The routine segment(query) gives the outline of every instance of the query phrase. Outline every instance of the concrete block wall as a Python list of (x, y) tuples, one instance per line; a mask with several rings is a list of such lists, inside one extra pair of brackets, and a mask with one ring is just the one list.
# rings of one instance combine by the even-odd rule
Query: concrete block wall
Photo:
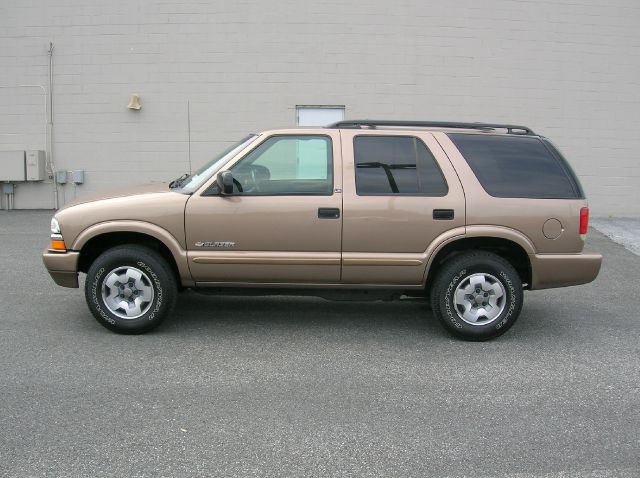
[[(48, 84), (48, 41), (54, 42), (53, 93), (53, 154), (58, 169), (85, 169), (86, 184), (61, 188), (60, 202), (121, 185), (170, 179), (188, 170), (187, 101), (191, 104), (191, 159), (194, 169), (231, 142), (252, 131), (295, 125), (295, 105), (312, 104), (346, 105), (346, 118), (420, 119), (524, 123), (553, 140), (569, 159), (585, 186), (594, 216), (640, 216), (640, 164), (638, 160), (640, 107), (640, 8), (637, 0), (569, 0), (547, 1), (507, 0), (428, 2), (421, 0), (390, 0), (306, 2), (298, 0), (211, 2), (184, 0), (114, 0), (109, 2), (90, 0), (6, 0), (0, 7), (0, 85)], [(0, 90), (0, 150), (38, 147), (43, 142), (42, 103), (36, 89)], [(17, 208), (52, 208), (52, 184), (18, 185), (15, 202)], [(141, 95), (142, 111), (131, 111), (125, 107), (134, 91)]]

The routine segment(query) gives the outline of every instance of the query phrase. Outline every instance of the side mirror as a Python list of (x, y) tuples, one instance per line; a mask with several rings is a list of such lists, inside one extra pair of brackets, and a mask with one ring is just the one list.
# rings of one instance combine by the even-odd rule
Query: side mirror
[(233, 194), (234, 179), (232, 173), (229, 171), (222, 171), (217, 176), (217, 183), (219, 187), (221, 194), (226, 195)]

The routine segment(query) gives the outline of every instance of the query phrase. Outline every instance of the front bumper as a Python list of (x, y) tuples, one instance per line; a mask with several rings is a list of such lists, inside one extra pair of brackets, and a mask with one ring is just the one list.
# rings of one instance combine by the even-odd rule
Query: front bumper
[(43, 261), (46, 268), (50, 275), (57, 285), (72, 288), (79, 288), (78, 277), (78, 264), (80, 253), (72, 251), (62, 252), (53, 252), (47, 249), (43, 254)]
[(585, 284), (593, 281), (599, 273), (602, 261), (602, 255), (598, 254), (529, 254), (531, 264), (532, 274), (532, 280), (530, 286), (530, 290), (553, 288)]

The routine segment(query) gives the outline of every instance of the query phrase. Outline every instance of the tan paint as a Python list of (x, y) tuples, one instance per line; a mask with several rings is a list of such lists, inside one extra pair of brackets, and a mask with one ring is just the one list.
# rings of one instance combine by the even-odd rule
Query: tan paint
[(343, 264), (349, 266), (420, 266), (424, 264), (423, 260), (419, 259), (408, 259), (374, 258), (345, 258), (343, 260)]
[(505, 239), (515, 243), (522, 247), (527, 254), (532, 254), (536, 252), (535, 245), (523, 233), (518, 230), (507, 227), (494, 225), (467, 225), (465, 237), (474, 237), (478, 238), (483, 237), (488, 237)]
[(79, 288), (78, 276), (78, 272), (72, 272), (58, 271), (50, 270), (49, 273), (52, 278), (57, 285), (68, 288)]
[[(434, 258), (441, 249), (456, 240), (472, 237), (490, 237), (506, 239), (521, 246), (531, 260), (533, 289), (585, 283), (594, 279), (599, 271), (602, 256), (581, 254), (585, 242), (578, 233), (580, 208), (587, 205), (586, 200), (550, 200), (493, 198), (486, 193), (459, 152), (445, 134), (446, 130), (393, 128), (358, 130), (337, 130), (312, 128), (263, 132), (257, 141), (241, 152), (224, 167), (229, 169), (272, 134), (319, 134), (331, 137), (333, 143), (334, 193), (326, 196), (202, 196), (203, 192), (216, 180), (213, 176), (191, 196), (170, 191), (166, 184), (132, 188), (113, 193), (104, 198), (85, 199), (56, 213), (64, 239), (71, 250), (65, 254), (45, 252), (42, 259), (58, 285), (77, 287), (78, 253), (90, 239), (110, 232), (134, 232), (148, 235), (164, 242), (175, 259), (183, 286), (284, 287), (422, 289)], [(398, 196), (357, 196), (355, 186), (353, 152), (353, 137), (358, 135), (408, 135), (420, 138), (432, 152), (448, 183), (449, 191), (445, 197)], [(321, 206), (341, 209), (341, 219), (318, 219), (317, 212)], [(456, 218), (451, 221), (433, 221), (432, 209), (454, 209)], [(197, 247), (196, 242), (235, 242), (233, 250)], [(562, 222), (561, 234), (557, 234), (556, 218)], [(467, 130), (468, 134), (488, 134)]]
[[(486, 225), (488, 218), (492, 218), (497, 226), (507, 225), (529, 239), (534, 245), (536, 252), (543, 253), (572, 253), (581, 252), (584, 246), (584, 242), (579, 235), (579, 213), (581, 208), (587, 206), (587, 200), (507, 198), (497, 198), (489, 195), (480, 184), (465, 160), (446, 134), (437, 131), (434, 136), (441, 145), (454, 166), (465, 188), (465, 193), (467, 201), (467, 226)], [(543, 235), (543, 224), (550, 218), (562, 218), (562, 222), (567, 233), (555, 240), (550, 240)], [(476, 132), (471, 134), (489, 134)]]
[(59, 221), (63, 237), (70, 250), (79, 251), (89, 240), (102, 234), (117, 232), (134, 232), (148, 235), (162, 241), (171, 252), (178, 268), (182, 285), (189, 286), (194, 284), (187, 264), (184, 236), (184, 208), (189, 196), (170, 191), (167, 184), (146, 185), (138, 190), (134, 188), (123, 189), (118, 192), (109, 194), (103, 199), (94, 198), (60, 210), (55, 214)]
[[(370, 282), (375, 283), (401, 283), (420, 284), (424, 276), (424, 266), (419, 268), (412, 264), (402, 264), (386, 265), (382, 263), (365, 264), (351, 262), (362, 254), (364, 260), (396, 260), (391, 256), (401, 253), (414, 255), (406, 259), (417, 260), (426, 265), (426, 252), (437, 237), (449, 231), (465, 225), (465, 205), (463, 189), (450, 162), (430, 132), (422, 131), (385, 130), (341, 130), (344, 171), (343, 260), (342, 281), (352, 283)], [(449, 193), (443, 197), (409, 196), (359, 196), (356, 190), (353, 151), (353, 138), (360, 135), (414, 136), (423, 141), (434, 156), (447, 181)], [(454, 220), (433, 220), (433, 209), (454, 209)]]
[(554, 240), (560, 237), (564, 230), (560, 221), (554, 218), (550, 218), (544, 223), (543, 228), (543, 232), (544, 236), (548, 239)]
[(106, 199), (123, 198), (128, 198), (132, 196), (138, 196), (150, 194), (165, 193), (170, 193), (167, 183), (153, 183), (149, 184), (142, 184), (119, 187), (115, 187), (111, 190), (100, 194), (93, 194), (83, 195), (67, 203), (63, 207), (58, 210), (57, 215), (58, 214), (66, 210), (79, 205), (98, 201), (102, 201)]
[(71, 248), (73, 250), (81, 250), (89, 240), (104, 234), (119, 232), (133, 232), (147, 235), (161, 241), (170, 251), (176, 263), (180, 275), (180, 279), (183, 285), (193, 285), (192, 277), (187, 262), (187, 253), (182, 247), (177, 238), (175, 237), (165, 229), (155, 224), (138, 220), (120, 220), (99, 223), (84, 230), (77, 236)]
[(53, 252), (47, 249), (43, 255), (43, 262), (48, 270), (59, 271), (72, 271), (77, 269), (80, 252), (68, 252), (64, 253), (60, 252)]
[(43, 262), (46, 268), (49, 272), (55, 283), (64, 287), (75, 288), (79, 288), (78, 279), (78, 264), (80, 252), (68, 252), (64, 253), (58, 252), (52, 252), (47, 249), (43, 254)]
[[(334, 192), (329, 196), (202, 196), (214, 181), (214, 177), (191, 197), (187, 204), (185, 217), (186, 239), (191, 272), (195, 281), (253, 281), (340, 282), (341, 225), (342, 219), (318, 219), (318, 208), (337, 208), (343, 211), (342, 194), (334, 191), (342, 190), (342, 168), (339, 130), (307, 129), (304, 134), (327, 136), (332, 140)], [(223, 241), (236, 243), (231, 252), (197, 247), (196, 242)], [(270, 137), (270, 133), (266, 133), (249, 148), (225, 165), (224, 170), (232, 169), (235, 164)], [(299, 135), (303, 133), (299, 130), (285, 130), (272, 133)], [(257, 259), (257, 261), (237, 260), (239, 254)], [(283, 260), (284, 255), (295, 260)]]
[(75, 206), (62, 209), (56, 213), (65, 242), (72, 245), (72, 250), (77, 244), (77, 238), (85, 230), (97, 224), (121, 221), (131, 221), (155, 225), (169, 233), (184, 250), (184, 208), (189, 196), (170, 191), (165, 183), (151, 186), (141, 194), (130, 193), (128, 196), (125, 189), (116, 197), (110, 196), (104, 199), (81, 203)]
[(195, 252), (192, 254), (194, 263), (205, 264), (254, 264), (277, 265), (340, 265), (340, 253), (291, 253), (287, 252), (281, 253), (257, 253), (235, 252), (221, 252), (217, 253), (213, 251), (204, 256), (200, 256)]
[(352, 284), (337, 282), (311, 282), (307, 283), (293, 282), (275, 282), (223, 281), (203, 281), (195, 283), (198, 287), (221, 287), (248, 288), (301, 289), (329, 289), (352, 290), (385, 290), (389, 289), (401, 291), (404, 290), (422, 290), (423, 286), (414, 284), (400, 284), (385, 283), (381, 284), (369, 283)]
[(597, 277), (601, 266), (602, 256), (598, 254), (538, 254), (530, 256), (532, 268), (532, 283), (530, 288), (533, 290), (570, 286), (584, 284), (591, 282)]

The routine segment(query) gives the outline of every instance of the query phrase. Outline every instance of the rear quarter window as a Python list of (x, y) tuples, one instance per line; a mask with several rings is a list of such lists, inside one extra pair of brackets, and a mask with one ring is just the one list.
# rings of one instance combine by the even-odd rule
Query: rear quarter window
[(584, 197), (577, 179), (564, 160), (539, 138), (455, 133), (450, 133), (449, 137), (464, 157), (486, 192), (492, 196), (506, 198), (565, 199), (572, 199)]

